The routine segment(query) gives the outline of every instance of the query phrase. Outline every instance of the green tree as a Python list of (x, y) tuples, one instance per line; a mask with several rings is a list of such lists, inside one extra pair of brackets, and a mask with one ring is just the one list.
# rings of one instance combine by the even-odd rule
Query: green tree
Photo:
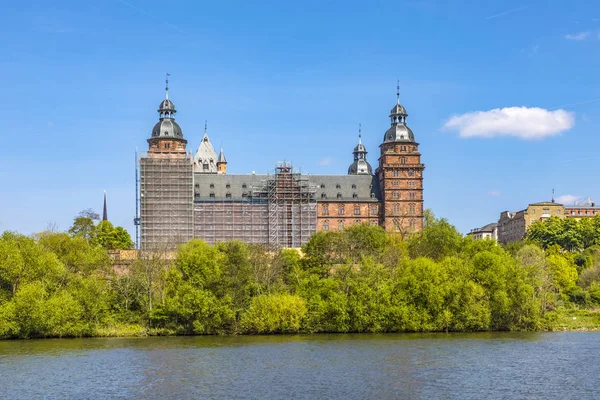
[(241, 325), (244, 332), (257, 334), (266, 333), (295, 333), (300, 332), (302, 321), (306, 314), (306, 307), (305, 302), (301, 297), (287, 294), (274, 294), (272, 295), (261, 295), (253, 298), (250, 306), (247, 312), (242, 318)]
[(128, 232), (123, 228), (118, 226), (114, 228), (113, 224), (108, 221), (100, 221), (96, 227), (95, 232), (95, 236), (93, 242), (98, 244), (104, 248), (110, 250), (127, 250), (133, 248), (134, 244)]

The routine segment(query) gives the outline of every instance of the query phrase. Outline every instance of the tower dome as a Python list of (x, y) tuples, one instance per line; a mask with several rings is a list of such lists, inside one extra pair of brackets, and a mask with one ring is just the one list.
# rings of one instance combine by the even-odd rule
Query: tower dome
[(394, 142), (415, 142), (414, 132), (406, 125), (406, 118), (408, 115), (404, 106), (400, 103), (399, 94), (399, 83), (397, 89), (397, 103), (392, 109), (389, 116), (391, 120), (391, 127), (386, 131), (383, 139), (383, 143)]
[(176, 109), (173, 102), (168, 97), (168, 78), (169, 74), (167, 74), (166, 85), (165, 92), (166, 90), (165, 99), (160, 104), (157, 111), (159, 114), (159, 121), (153, 126), (151, 138), (177, 139), (184, 140), (181, 127), (175, 122)]
[(361, 128), (359, 123), (359, 141), (353, 152), (354, 158), (353, 163), (349, 166), (348, 171), (348, 175), (372, 175), (372, 167), (367, 161), (366, 157), (367, 153), (366, 148), (362, 143), (361, 134)]

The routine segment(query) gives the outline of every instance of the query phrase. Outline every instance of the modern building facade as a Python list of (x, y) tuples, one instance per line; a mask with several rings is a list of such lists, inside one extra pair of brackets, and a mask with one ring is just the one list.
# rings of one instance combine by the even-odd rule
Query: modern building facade
[(600, 207), (598, 207), (591, 201), (587, 204), (567, 206), (552, 201), (529, 204), (527, 208), (523, 210), (515, 212), (503, 211), (498, 222), (498, 243), (505, 244), (518, 241), (524, 238), (527, 230), (532, 224), (539, 221), (543, 221), (551, 217), (566, 218), (588, 218), (600, 214)]
[(139, 158), (140, 174), (140, 208), (141, 248), (172, 247), (194, 238), (200, 238), (210, 243), (237, 239), (274, 248), (303, 246), (316, 231), (339, 231), (356, 224), (382, 225), (387, 231), (405, 233), (421, 230), (423, 226), (423, 166), (418, 144), (406, 121), (408, 115), (397, 94), (397, 101), (390, 113), (390, 127), (383, 136), (377, 168), (373, 171), (359, 130), (358, 142), (353, 151), (353, 159), (345, 175), (321, 175), (303, 174), (295, 170), (290, 163), (278, 163), (270, 174), (227, 174), (227, 158), (221, 148), (217, 156), (206, 129), (200, 145), (194, 154), (188, 152), (182, 130), (175, 121), (176, 108), (168, 96), (168, 84), (166, 94), (158, 109), (159, 119), (152, 131), (148, 153)]

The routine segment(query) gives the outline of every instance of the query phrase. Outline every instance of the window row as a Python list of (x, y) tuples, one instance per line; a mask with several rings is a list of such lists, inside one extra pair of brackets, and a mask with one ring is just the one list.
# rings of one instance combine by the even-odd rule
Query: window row
[[(362, 215), (361, 209), (361, 205), (354, 205), (353, 211), (355, 216), (356, 215)], [(322, 215), (329, 215), (329, 206), (328, 204), (324, 204), (323, 206), (322, 204)], [(345, 206), (343, 205), (339, 205), (337, 211), (337, 215), (345, 215)], [(370, 215), (377, 215), (377, 210), (378, 212), (377, 206), (372, 205), (374, 206), (370, 206), (369, 211), (370, 209)]]

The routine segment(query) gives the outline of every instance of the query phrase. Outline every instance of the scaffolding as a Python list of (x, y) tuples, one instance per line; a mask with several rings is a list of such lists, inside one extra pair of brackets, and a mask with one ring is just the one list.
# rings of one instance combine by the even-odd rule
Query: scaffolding
[(247, 198), (234, 200), (228, 199), (197, 201), (194, 206), (195, 217), (194, 222), (194, 236), (200, 238), (211, 244), (236, 239), (251, 244), (260, 244), (264, 245), (268, 243), (268, 210), (267, 199), (251, 196)]
[(263, 188), (262, 195), (268, 197), (268, 244), (272, 249), (281, 248), (297, 248), (305, 244), (316, 230), (317, 218), (316, 187), (309, 184), (308, 178), (293, 170), (292, 165), (284, 162), (278, 164), (275, 169), (275, 174), (269, 178)]
[(142, 250), (151, 249), (170, 249), (188, 241), (193, 237), (193, 181), (192, 162), (189, 156), (178, 158), (149, 158), (145, 156), (140, 159), (140, 206), (141, 246)]

